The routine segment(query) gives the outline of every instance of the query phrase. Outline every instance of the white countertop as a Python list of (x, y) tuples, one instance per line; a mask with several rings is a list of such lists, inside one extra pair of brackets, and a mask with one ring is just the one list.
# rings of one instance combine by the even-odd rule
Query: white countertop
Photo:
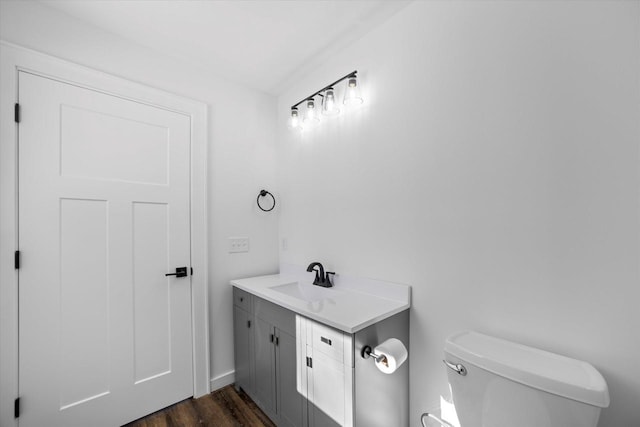
[(328, 288), (315, 286), (295, 275), (278, 274), (234, 280), (230, 281), (232, 285), (266, 300), (281, 306), (301, 315), (320, 322), (348, 333), (354, 333), (409, 308), (410, 304), (410, 290), (405, 291), (407, 297), (395, 299), (391, 298), (382, 292), (385, 296), (377, 295), (349, 287), (345, 284)]

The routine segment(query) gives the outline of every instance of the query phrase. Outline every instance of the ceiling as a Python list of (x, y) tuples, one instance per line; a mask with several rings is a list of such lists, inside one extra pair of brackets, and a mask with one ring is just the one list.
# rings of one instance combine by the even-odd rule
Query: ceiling
[(92, 0), (44, 0), (42, 3), (123, 38), (183, 62), (199, 66), (217, 75), (253, 88), (277, 95), (285, 89), (286, 82), (311, 69), (334, 52), (363, 35), (405, 6), (409, 1), (349, 0), (263, 1), (226, 1)]

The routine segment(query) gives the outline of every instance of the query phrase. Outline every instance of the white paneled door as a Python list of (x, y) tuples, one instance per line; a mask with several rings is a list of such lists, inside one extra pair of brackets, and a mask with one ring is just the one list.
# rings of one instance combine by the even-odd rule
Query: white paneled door
[(193, 395), (190, 277), (164, 276), (183, 266), (190, 272), (190, 116), (24, 72), (19, 73), (19, 99), (22, 117), (19, 127), (19, 238), (22, 262), (19, 272), (19, 384), (21, 400), (20, 426), (118, 426)]

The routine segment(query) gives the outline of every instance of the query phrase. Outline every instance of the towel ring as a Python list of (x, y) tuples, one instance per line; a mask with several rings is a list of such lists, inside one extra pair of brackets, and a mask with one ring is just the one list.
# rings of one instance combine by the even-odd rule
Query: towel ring
[[(276, 202), (275, 197), (269, 191), (262, 189), (258, 195), (256, 200), (257, 200), (258, 207), (263, 211), (268, 212), (274, 209)], [(264, 208), (260, 203), (260, 198), (262, 197), (266, 197), (268, 194), (272, 199), (273, 203), (271, 207), (267, 209)]]

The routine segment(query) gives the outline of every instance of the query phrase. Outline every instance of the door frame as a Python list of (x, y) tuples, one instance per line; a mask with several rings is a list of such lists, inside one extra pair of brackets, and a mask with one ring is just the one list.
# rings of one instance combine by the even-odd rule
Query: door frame
[(191, 264), (194, 270), (191, 280), (193, 371), (193, 396), (199, 397), (210, 392), (209, 364), (207, 234), (207, 104), (171, 94), (9, 43), (0, 40), (0, 92), (2, 96), (0, 106), (0, 426), (17, 426), (17, 421), (14, 417), (14, 399), (18, 397), (19, 386), (18, 369), (19, 362), (18, 345), (18, 272), (13, 266), (14, 251), (18, 250), (18, 159), (17, 154), (18, 126), (14, 121), (14, 105), (18, 99), (18, 72), (23, 71), (126, 99), (191, 116), (191, 179), (190, 186)]

